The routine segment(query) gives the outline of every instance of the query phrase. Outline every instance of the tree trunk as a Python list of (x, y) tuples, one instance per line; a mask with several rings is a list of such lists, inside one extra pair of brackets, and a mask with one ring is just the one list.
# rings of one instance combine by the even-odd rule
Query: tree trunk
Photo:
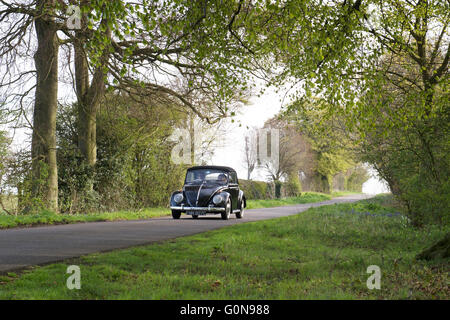
[(450, 233), (448, 233), (444, 238), (429, 248), (426, 249), (417, 256), (417, 259), (429, 260), (438, 259), (446, 259), (450, 258)]
[(197, 145), (196, 146), (195, 136), (196, 138), (195, 131), (194, 121), (195, 115), (192, 113), (190, 113), (189, 116), (189, 123), (190, 147), (191, 155), (190, 153), (191, 164), (192, 166), (196, 165), (196, 151), (195, 149)]
[[(35, 23), (38, 47), (34, 57), (37, 75), (37, 82), (35, 92), (35, 102), (33, 118), (32, 150), (32, 194), (34, 198), (41, 199), (47, 208), (56, 212), (58, 211), (58, 179), (56, 155), (56, 122), (58, 83), (58, 41), (56, 31), (56, 26), (53, 19), (44, 14), (36, 18)], [(37, 8), (43, 10), (51, 10), (54, 1), (37, 0)]]
[(74, 44), (75, 58), (75, 77), (78, 105), (77, 103), (78, 117), (78, 146), (80, 151), (88, 165), (93, 166), (95, 165), (97, 159), (96, 150), (97, 152), (96, 137), (96, 115), (98, 99), (91, 101), (92, 91), (95, 89), (89, 87), (89, 83), (88, 62), (83, 47), (83, 37), (78, 36)]
[(275, 192), (275, 198), (279, 199), (280, 197), (281, 199), (281, 193), (282, 183), (281, 181), (277, 179), (278, 180), (274, 180)]
[[(77, 39), (74, 44), (75, 58), (75, 77), (78, 105), (78, 146), (81, 153), (84, 157), (89, 166), (95, 166), (97, 159), (96, 128), (96, 117), (98, 108), (102, 97), (105, 91), (105, 73), (104, 68), (109, 58), (109, 51), (107, 47), (104, 51), (99, 65), (95, 66), (94, 72), (91, 83), (89, 85), (89, 75), (88, 60), (83, 45), (87, 40), (82, 30), (77, 33)], [(111, 32), (107, 27), (106, 36), (111, 39)], [(107, 25), (107, 21), (103, 19), (102, 23)]]

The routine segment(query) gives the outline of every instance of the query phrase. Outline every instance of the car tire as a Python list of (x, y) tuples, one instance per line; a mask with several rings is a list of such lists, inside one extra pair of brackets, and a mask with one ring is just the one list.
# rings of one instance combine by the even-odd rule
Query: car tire
[(193, 220), (194, 219), (198, 219), (199, 217), (199, 215), (192, 215)]
[(221, 213), (221, 216), (223, 220), (228, 220), (230, 216), (231, 212), (231, 208), (232, 208), (231, 204), (231, 200), (229, 198), (226, 203), (225, 210), (225, 212)]
[(245, 209), (243, 206), (243, 204), (241, 201), (240, 210), (240, 211), (236, 213), (236, 218), (238, 219), (242, 219), (244, 217)]
[(172, 210), (172, 215), (173, 219), (180, 219), (181, 215), (181, 212), (176, 210)]

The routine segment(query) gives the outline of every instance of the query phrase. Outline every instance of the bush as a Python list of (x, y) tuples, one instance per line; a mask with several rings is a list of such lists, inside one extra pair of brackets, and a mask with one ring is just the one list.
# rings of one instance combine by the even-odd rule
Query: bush
[(172, 143), (168, 140), (173, 130), (173, 126), (176, 116), (165, 108), (152, 105), (134, 105), (123, 97), (114, 96), (106, 101), (104, 108), (112, 108), (114, 112), (104, 109), (100, 110), (97, 116), (97, 161), (94, 167), (88, 165), (78, 150), (77, 144), (76, 127), (77, 119), (74, 106), (68, 106), (60, 108), (57, 122), (58, 148), (59, 188), (60, 211), (69, 213), (113, 211), (151, 207), (168, 206), (170, 194), (181, 187), (185, 171), (185, 166), (172, 163), (171, 158)]
[(240, 187), (243, 191), (247, 199), (248, 200), (265, 199), (269, 198), (273, 198), (273, 194), (271, 194), (271, 189), (269, 183), (260, 181), (244, 180), (240, 179), (242, 180), (239, 180)]
[(285, 195), (288, 197), (297, 197), (301, 195), (301, 184), (298, 175), (294, 174), (290, 174), (292, 175), (289, 175), (288, 180), (284, 185)]
[(404, 192), (396, 196), (404, 202), (409, 209), (409, 217), (416, 225), (420, 226), (432, 223), (438, 223), (444, 225), (448, 225), (450, 222), (450, 184), (448, 180), (440, 185), (423, 183), (424, 178), (419, 175), (413, 175), (410, 177), (403, 180), (404, 186)]
[(240, 179), (239, 181), (240, 187), (244, 192), (245, 195), (248, 200), (253, 200), (272, 199), (284, 197), (297, 197), (301, 195), (301, 185), (299, 180), (295, 181), (294, 179), (288, 180), (288, 182), (283, 182), (279, 181), (275, 182), (266, 182), (260, 181), (246, 180)]
[(71, 213), (76, 212), (87, 212), (98, 211), (101, 209), (99, 204), (98, 197), (90, 187), (95, 181), (95, 173), (94, 168), (90, 167), (84, 160), (75, 145), (66, 145), (64, 148), (60, 147), (57, 154), (58, 168), (58, 182), (59, 204), (59, 208), (61, 212), (67, 212)]

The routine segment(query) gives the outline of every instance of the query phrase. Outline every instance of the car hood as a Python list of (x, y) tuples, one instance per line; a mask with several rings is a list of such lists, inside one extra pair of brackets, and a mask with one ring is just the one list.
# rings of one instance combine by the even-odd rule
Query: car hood
[(184, 192), (187, 200), (187, 204), (191, 206), (197, 206), (202, 207), (207, 206), (209, 201), (215, 194), (219, 192), (225, 188), (225, 186), (221, 186), (204, 184), (202, 185), (184, 185)]

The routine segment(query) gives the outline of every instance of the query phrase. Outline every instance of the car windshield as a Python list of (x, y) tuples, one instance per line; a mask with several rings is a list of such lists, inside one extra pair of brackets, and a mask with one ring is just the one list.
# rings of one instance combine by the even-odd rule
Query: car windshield
[(214, 169), (195, 169), (193, 170), (188, 170), (185, 181), (186, 184), (199, 184), (203, 183), (210, 184), (217, 184), (224, 185), (228, 183), (227, 173), (223, 171)]

